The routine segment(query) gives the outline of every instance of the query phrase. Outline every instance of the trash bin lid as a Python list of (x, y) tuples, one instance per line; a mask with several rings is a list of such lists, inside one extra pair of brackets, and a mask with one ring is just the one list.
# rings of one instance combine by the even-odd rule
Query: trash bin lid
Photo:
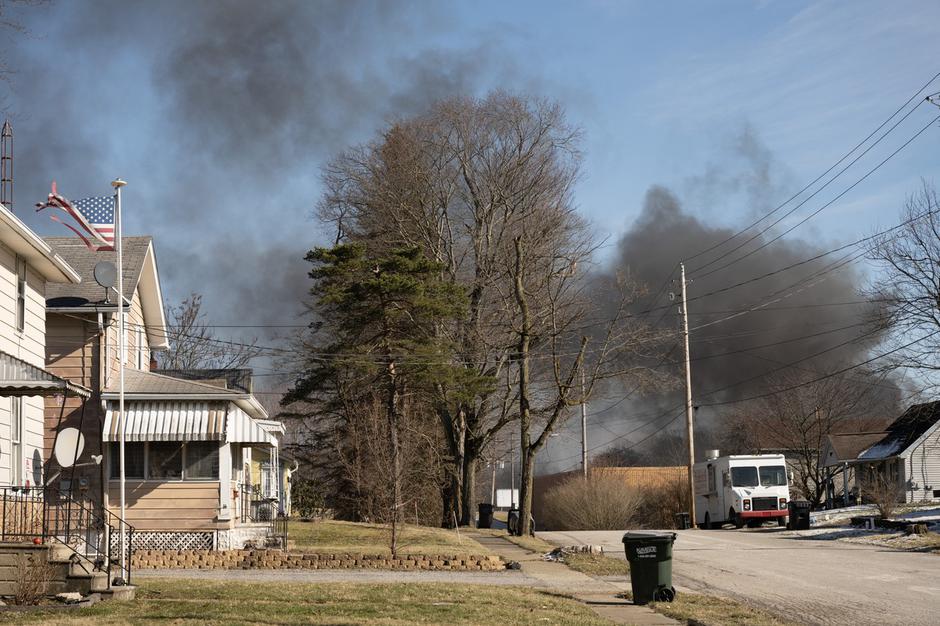
[(633, 542), (640, 542), (657, 543), (674, 542), (678, 534), (672, 532), (650, 531), (629, 531), (623, 535), (622, 543)]

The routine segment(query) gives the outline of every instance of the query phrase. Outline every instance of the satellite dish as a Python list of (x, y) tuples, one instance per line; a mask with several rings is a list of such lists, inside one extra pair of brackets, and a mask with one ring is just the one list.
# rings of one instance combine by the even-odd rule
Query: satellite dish
[(94, 268), (94, 277), (97, 283), (106, 289), (113, 287), (116, 283), (117, 277), (117, 271), (115, 265), (108, 261), (99, 261)]
[(63, 468), (67, 468), (73, 466), (81, 455), (84, 448), (84, 437), (77, 428), (71, 427), (63, 429), (59, 432), (56, 438), (54, 450), (54, 456), (57, 463)]

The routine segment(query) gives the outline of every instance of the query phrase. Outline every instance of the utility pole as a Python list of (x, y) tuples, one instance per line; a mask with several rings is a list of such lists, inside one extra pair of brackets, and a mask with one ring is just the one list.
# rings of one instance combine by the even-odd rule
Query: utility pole
[(511, 443), (510, 456), (510, 498), (511, 504), (510, 509), (516, 509), (515, 496), (515, 486), (514, 469), (515, 465), (514, 448), (514, 443)]
[(684, 263), (680, 263), (682, 330), (684, 345), (685, 380), (686, 400), (686, 421), (688, 444), (688, 482), (690, 523), (693, 528), (696, 523), (694, 477), (693, 479), (694, 450), (693, 413), (690, 362), (688, 315), (687, 302), (687, 284)]
[(582, 470), (584, 479), (588, 479), (588, 455), (587, 432), (587, 421), (585, 391), (585, 375), (583, 365), (581, 371), (581, 432), (582, 454)]
[(491, 503), (495, 508), (496, 504), (496, 486), (497, 468), (498, 462), (494, 459), (492, 462), (493, 466), (492, 471), (491, 496)]

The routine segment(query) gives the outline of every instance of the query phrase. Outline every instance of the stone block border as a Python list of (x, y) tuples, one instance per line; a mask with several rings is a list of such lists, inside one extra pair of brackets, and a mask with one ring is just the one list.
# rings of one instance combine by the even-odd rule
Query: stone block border
[(134, 569), (283, 569), (379, 569), (402, 570), (465, 571), (500, 571), (506, 568), (505, 562), (497, 555), (423, 555), (417, 554), (399, 555), (398, 559), (383, 555), (369, 555), (350, 553), (335, 554), (272, 550), (249, 549), (237, 550), (208, 550), (204, 549), (172, 550), (143, 549), (134, 551), (130, 565)]

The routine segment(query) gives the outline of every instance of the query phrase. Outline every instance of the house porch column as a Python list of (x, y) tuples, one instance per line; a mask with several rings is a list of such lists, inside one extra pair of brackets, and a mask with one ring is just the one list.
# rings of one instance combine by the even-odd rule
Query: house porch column
[(219, 512), (218, 517), (219, 521), (228, 521), (232, 519), (233, 512), (232, 503), (232, 470), (231, 443), (225, 442), (220, 446), (219, 453)]

